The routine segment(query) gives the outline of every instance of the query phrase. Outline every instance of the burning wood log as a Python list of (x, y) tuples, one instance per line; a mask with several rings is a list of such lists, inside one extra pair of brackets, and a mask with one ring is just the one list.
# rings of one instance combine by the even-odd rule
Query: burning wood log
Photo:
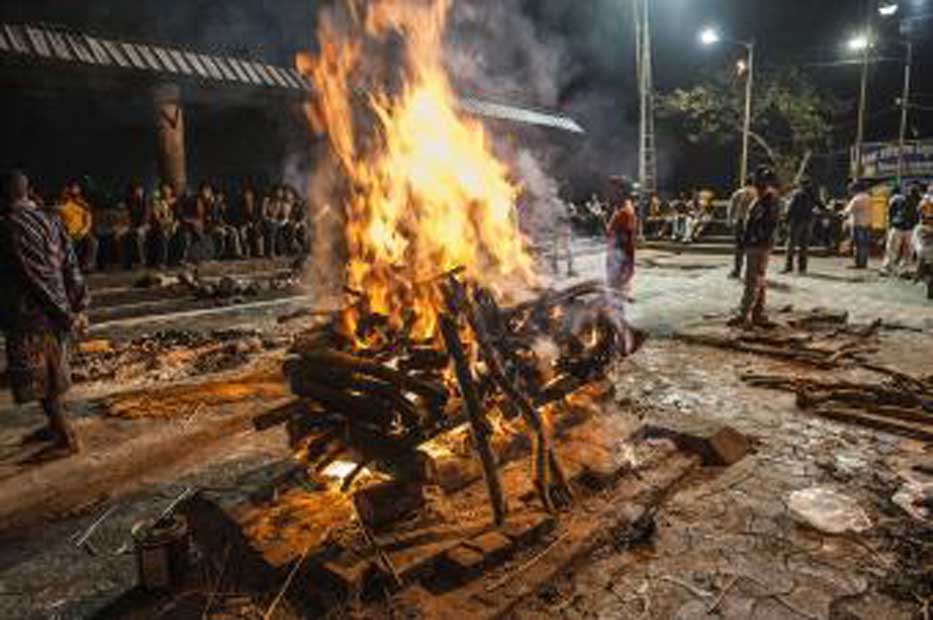
[(481, 460), (492, 506), (495, 524), (499, 525), (503, 523), (508, 510), (495, 458), (490, 445), (490, 436), (492, 432), (486, 419), (477, 393), (472, 371), (461, 341), (457, 323), (450, 315), (442, 315), (440, 319), (441, 332), (452, 360), (473, 434), (476, 450)]
[(514, 319), (525, 313), (532, 312), (545, 312), (578, 298), (590, 295), (605, 293), (605, 284), (598, 280), (591, 280), (570, 287), (561, 291), (548, 290), (538, 298), (521, 303), (506, 311), (507, 318)]
[(445, 403), (448, 397), (446, 390), (441, 386), (416, 379), (405, 373), (375, 362), (331, 349), (312, 349), (299, 351), (301, 362), (317, 369), (334, 369), (354, 372), (386, 381), (401, 389), (406, 390), (427, 398), (434, 402)]
[(550, 473), (554, 476), (559, 491), (568, 499), (572, 498), (573, 494), (563, 469), (553, 449), (550, 438), (540, 415), (530, 402), (506, 376), (500, 356), (490, 341), (484, 317), (473, 304), (467, 304), (467, 316), (493, 380), (499, 388), (518, 409), (525, 422), (536, 438), (535, 452), (536, 474), (536, 487), (545, 509), (554, 513), (555, 508), (550, 496)]

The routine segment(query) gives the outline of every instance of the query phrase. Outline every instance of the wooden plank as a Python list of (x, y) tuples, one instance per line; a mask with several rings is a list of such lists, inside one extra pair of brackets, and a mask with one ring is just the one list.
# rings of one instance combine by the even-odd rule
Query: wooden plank
[(929, 442), (933, 442), (933, 426), (910, 423), (881, 415), (851, 410), (824, 408), (819, 408), (807, 411), (811, 414), (836, 421), (882, 431), (902, 436), (918, 439)]

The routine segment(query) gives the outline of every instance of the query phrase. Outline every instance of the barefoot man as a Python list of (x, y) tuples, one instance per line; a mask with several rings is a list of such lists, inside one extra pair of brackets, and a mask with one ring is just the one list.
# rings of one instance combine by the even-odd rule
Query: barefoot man
[(622, 177), (611, 177), (614, 193), (613, 200), (616, 207), (607, 227), (607, 281), (610, 288), (621, 296), (622, 300), (630, 300), (635, 269), (635, 251), (637, 231), (637, 219), (629, 185)]
[(66, 417), (63, 398), (70, 386), (69, 349), (72, 337), (86, 328), (87, 290), (79, 270), (77, 258), (65, 228), (57, 217), (38, 208), (29, 197), (29, 182), (25, 175), (15, 172), (6, 177), (0, 222), (0, 278), (3, 291), (0, 301), (0, 327), (5, 334), (9, 377), (15, 401), (19, 404), (39, 401), (49, 420), (48, 427), (32, 437), (53, 442), (52, 451), (63, 456), (79, 451), (78, 440)]

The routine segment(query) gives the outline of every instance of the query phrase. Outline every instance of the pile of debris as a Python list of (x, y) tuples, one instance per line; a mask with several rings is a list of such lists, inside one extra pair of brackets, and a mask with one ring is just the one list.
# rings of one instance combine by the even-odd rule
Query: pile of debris
[(284, 342), (268, 337), (256, 330), (238, 329), (216, 330), (205, 332), (175, 329), (156, 332), (127, 341), (99, 340), (83, 342), (77, 347), (72, 364), (72, 376), (75, 383), (136, 380), (148, 377), (176, 379), (235, 369), (246, 365), (262, 352), (284, 346)]
[(218, 303), (240, 304), (246, 302), (250, 298), (254, 298), (267, 291), (286, 291), (298, 288), (301, 284), (300, 273), (291, 270), (287, 270), (261, 280), (256, 278), (241, 278), (230, 276), (224, 276), (216, 278), (203, 277), (196, 271), (182, 272), (178, 277), (178, 281), (183, 285), (199, 300), (212, 300)]
[[(601, 283), (588, 282), (563, 291), (549, 291), (534, 300), (509, 308), (500, 307), (490, 290), (464, 283), (451, 273), (439, 285), (446, 307), (439, 317), (439, 338), (420, 342), (405, 330), (390, 330), (386, 318), (370, 313), (361, 316), (355, 335), (344, 335), (337, 320), (324, 324), (299, 339), (285, 368), (293, 390), (301, 398), (295, 405), (263, 416), (256, 423), (261, 428), (288, 421), (291, 439), (303, 463), (320, 473), (338, 459), (356, 463), (341, 485), (348, 491), (359, 474), (371, 467), (393, 472), (397, 482), (429, 482), (432, 475), (421, 447), (454, 428), (466, 424), (470, 428), (473, 447), (481, 462), (496, 523), (502, 523), (508, 508), (491, 439), (496, 430), (520, 418), (534, 441), (535, 486), (544, 508), (553, 512), (556, 503), (573, 497), (565, 473), (552, 448), (548, 427), (549, 406), (604, 378), (610, 363), (639, 349), (644, 337), (622, 321)], [(360, 348), (356, 337), (381, 329), (377, 348)]]

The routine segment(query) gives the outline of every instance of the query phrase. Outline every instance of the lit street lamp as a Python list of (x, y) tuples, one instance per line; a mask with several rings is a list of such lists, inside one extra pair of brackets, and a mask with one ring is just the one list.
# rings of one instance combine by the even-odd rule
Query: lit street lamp
[[(869, 30), (865, 34), (856, 35), (848, 43), (848, 48), (854, 52), (861, 52), (863, 56), (862, 78), (859, 110), (858, 133), (856, 143), (856, 157), (855, 178), (861, 177), (862, 172), (862, 155), (864, 136), (864, 126), (866, 114), (868, 71), (871, 50), (875, 44)], [(903, 89), (900, 101), (901, 111), (898, 146), (897, 183), (901, 184), (904, 176), (905, 166), (906, 132), (908, 128), (912, 65), (913, 61), (913, 44), (909, 41), (896, 41), (906, 48), (906, 55), (904, 69)], [(878, 4), (878, 13), (884, 18), (890, 18), (897, 14), (899, 7), (898, 2), (886, 1)]]
[(897, 2), (886, 1), (880, 4), (878, 10), (879, 14), (883, 17), (892, 17), (898, 13), (899, 7)]
[(867, 35), (858, 35), (849, 40), (848, 47), (851, 51), (856, 52), (862, 52), (869, 48), (870, 44), (869, 39)]
[(723, 41), (746, 48), (747, 54), (747, 61), (744, 66), (740, 65), (740, 71), (747, 71), (745, 102), (745, 111), (742, 141), (742, 152), (739, 183), (744, 184), (749, 172), (749, 153), (751, 126), (752, 103), (754, 72), (755, 42), (723, 38), (715, 28), (707, 27), (699, 33), (699, 41), (705, 46), (713, 46)]

